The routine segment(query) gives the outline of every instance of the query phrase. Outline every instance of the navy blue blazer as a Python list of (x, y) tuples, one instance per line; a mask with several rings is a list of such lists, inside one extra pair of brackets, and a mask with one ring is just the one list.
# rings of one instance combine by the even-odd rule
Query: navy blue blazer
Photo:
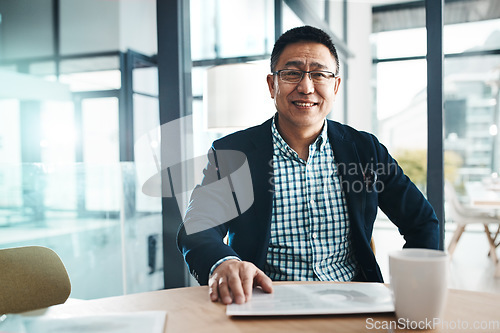
[[(209, 163), (205, 169), (202, 184), (194, 189), (183, 225), (179, 229), (177, 242), (191, 273), (201, 285), (208, 284), (209, 270), (218, 260), (227, 256), (236, 256), (263, 269), (266, 258), (269, 240), (273, 195), (272, 166), (273, 148), (270, 119), (261, 125), (231, 134), (214, 142), (209, 155)], [(426, 248), (437, 249), (439, 241), (438, 221), (431, 206), (422, 194), (404, 173), (382, 144), (373, 135), (358, 131), (348, 126), (328, 120), (328, 135), (332, 147), (348, 209), (351, 231), (351, 239), (354, 255), (359, 265), (359, 272), (357, 279), (361, 281), (384, 282), (370, 244), (378, 206), (398, 228), (406, 242), (404, 247)], [(226, 150), (241, 151), (246, 157), (250, 171), (254, 198), (253, 204), (243, 212), (238, 211), (238, 216), (225, 223), (216, 220), (221, 218), (217, 212), (224, 209), (227, 201), (219, 198), (217, 194), (207, 198), (206, 193), (202, 196), (196, 196), (201, 187), (228, 176), (241, 166), (241, 160), (228, 158), (224, 160), (217, 153)], [(186, 232), (185, 223), (207, 222), (214, 226), (200, 232), (190, 233)], [(223, 238), (228, 234), (228, 244), (224, 243)]]

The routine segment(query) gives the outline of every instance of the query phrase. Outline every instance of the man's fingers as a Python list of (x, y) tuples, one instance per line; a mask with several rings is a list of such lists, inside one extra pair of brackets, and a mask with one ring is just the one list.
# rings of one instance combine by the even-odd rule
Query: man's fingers
[(270, 293), (273, 291), (272, 286), (272, 280), (264, 273), (259, 269), (253, 265), (249, 266), (246, 266), (246, 269), (244, 273), (239, 273), (242, 277), (242, 285), (245, 295), (247, 302), (252, 298), (253, 287), (261, 286), (264, 292)]
[(218, 301), (219, 297), (217, 278), (217, 275), (213, 275), (209, 280), (209, 294), (211, 301)]
[(228, 280), (225, 276), (221, 276), (216, 280), (219, 296), (223, 304), (231, 304), (233, 300), (230, 289), (228, 284)]
[(260, 270), (257, 270), (254, 278), (253, 281), (254, 286), (260, 286), (264, 292), (271, 293), (273, 292), (272, 281), (271, 279)]
[[(240, 304), (245, 303), (246, 299), (243, 287), (242, 288), (242, 283), (241, 276), (238, 274), (234, 274), (230, 276), (229, 275), (229, 279), (228, 284), (232, 294), (234, 302), (238, 304)], [(228, 304), (230, 303), (225, 303)]]
[(233, 301), (238, 304), (244, 303), (250, 300), (252, 296), (252, 291), (254, 286), (261, 286), (264, 291), (269, 293), (272, 292), (272, 281), (259, 269), (252, 263), (233, 260), (229, 260), (220, 264), (214, 271), (209, 280), (209, 294), (212, 301), (220, 300), (223, 304), (231, 304)]
[(254, 284), (254, 280), (252, 275), (244, 274), (241, 280), (242, 289), (244, 294), (245, 300), (245, 301), (249, 301), (251, 299), (253, 286)]

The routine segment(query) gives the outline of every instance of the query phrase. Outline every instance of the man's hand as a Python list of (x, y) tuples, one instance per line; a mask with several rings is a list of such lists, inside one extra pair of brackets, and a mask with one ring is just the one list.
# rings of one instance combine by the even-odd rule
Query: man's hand
[(231, 304), (233, 301), (238, 304), (245, 303), (251, 299), (253, 287), (260, 286), (264, 292), (272, 293), (272, 280), (252, 263), (234, 259), (230, 259), (220, 264), (214, 271), (209, 280), (209, 293), (211, 300), (215, 302), (220, 299), (223, 304)]

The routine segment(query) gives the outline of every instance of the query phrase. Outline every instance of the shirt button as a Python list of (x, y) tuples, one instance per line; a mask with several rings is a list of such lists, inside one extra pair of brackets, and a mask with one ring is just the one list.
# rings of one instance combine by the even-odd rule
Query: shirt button
[(312, 238), (315, 239), (317, 238), (317, 233), (314, 232), (312, 235)]
[(315, 203), (315, 202), (312, 198), (310, 201), (311, 206), (312, 205), (316, 204)]

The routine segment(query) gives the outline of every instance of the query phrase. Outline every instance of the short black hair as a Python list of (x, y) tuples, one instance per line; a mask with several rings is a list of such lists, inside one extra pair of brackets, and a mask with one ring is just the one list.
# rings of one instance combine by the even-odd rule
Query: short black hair
[(285, 47), (291, 44), (299, 42), (316, 42), (325, 45), (330, 51), (336, 62), (336, 67), (335, 74), (338, 75), (339, 69), (339, 61), (336, 49), (330, 36), (322, 30), (311, 26), (303, 26), (299, 27), (293, 28), (281, 35), (275, 43), (271, 55), (271, 72), (275, 72), (276, 65)]

